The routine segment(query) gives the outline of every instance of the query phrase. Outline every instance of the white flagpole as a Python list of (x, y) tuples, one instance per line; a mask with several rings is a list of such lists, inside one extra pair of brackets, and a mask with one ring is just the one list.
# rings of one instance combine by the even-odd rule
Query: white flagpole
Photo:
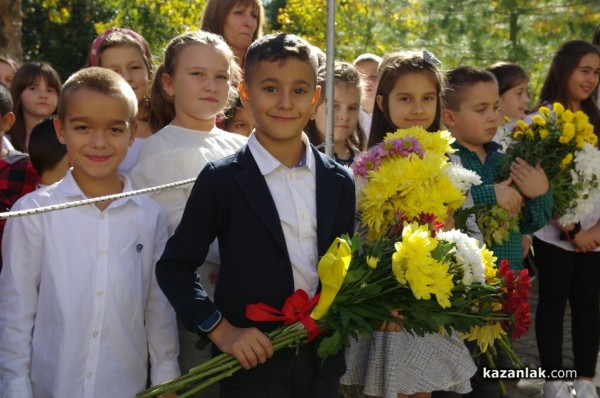
[(334, 71), (335, 49), (335, 0), (327, 0), (327, 7), (326, 40), (326, 77), (325, 90), (327, 94), (326, 103), (326, 131), (325, 138), (326, 154), (333, 157), (333, 141), (334, 119)]

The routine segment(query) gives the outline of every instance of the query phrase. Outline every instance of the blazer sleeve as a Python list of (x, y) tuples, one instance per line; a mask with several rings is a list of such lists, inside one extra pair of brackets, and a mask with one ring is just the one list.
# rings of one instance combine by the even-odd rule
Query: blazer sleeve
[(186, 328), (195, 332), (198, 324), (216, 310), (216, 306), (210, 300), (200, 284), (200, 279), (195, 270), (204, 263), (211, 243), (216, 238), (219, 223), (218, 192), (218, 178), (213, 163), (208, 163), (197, 178), (184, 210), (181, 221), (174, 233), (168, 240), (164, 251), (156, 266), (156, 272), (157, 282)]

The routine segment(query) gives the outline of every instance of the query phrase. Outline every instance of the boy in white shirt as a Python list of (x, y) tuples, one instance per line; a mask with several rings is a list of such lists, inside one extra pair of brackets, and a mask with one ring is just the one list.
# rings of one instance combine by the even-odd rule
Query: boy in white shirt
[[(153, 268), (167, 239), (166, 219), (158, 204), (144, 196), (133, 196), (69, 209), (8, 219), (3, 244), (4, 268), (0, 276), (0, 397), (131, 397), (146, 386), (149, 353), (153, 385), (179, 376), (177, 334), (174, 311), (157, 285)], [(65, 84), (59, 100), (56, 128), (59, 140), (66, 145), (72, 168), (61, 182), (26, 195), (14, 205), (14, 211), (124, 192), (132, 189), (129, 180), (116, 171), (135, 137), (134, 130), (137, 100), (129, 84), (112, 70), (99, 68), (88, 68), (75, 73)]]

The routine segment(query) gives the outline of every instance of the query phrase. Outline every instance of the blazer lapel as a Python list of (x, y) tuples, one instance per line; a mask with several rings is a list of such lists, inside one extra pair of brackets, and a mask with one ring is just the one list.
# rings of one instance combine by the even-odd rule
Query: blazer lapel
[(244, 167), (244, 170), (236, 174), (235, 178), (240, 187), (243, 194), (251, 207), (266, 226), (272, 237), (277, 243), (283, 251), (289, 257), (285, 240), (278, 213), (265, 179), (261, 173), (255, 160), (247, 146), (237, 154), (237, 162)]

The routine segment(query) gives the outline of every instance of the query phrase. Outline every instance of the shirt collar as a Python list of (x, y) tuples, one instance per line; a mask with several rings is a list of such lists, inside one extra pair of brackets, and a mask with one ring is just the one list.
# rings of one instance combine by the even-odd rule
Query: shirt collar
[[(493, 141), (488, 142), (490, 143), (483, 144), (484, 150), (485, 148), (486, 153), (494, 152), (499, 150), (503, 147), (501, 145)], [(456, 140), (450, 145), (454, 148), (460, 151), (463, 151), (474, 152), (464, 146), (457, 141)]]
[[(257, 164), (262, 175), (266, 175), (281, 167), (289, 168), (276, 159), (267, 149), (262, 146), (254, 134), (251, 134), (248, 140), (248, 145), (251, 152), (254, 157)], [(316, 171), (314, 155), (307, 135), (303, 131), (302, 136), (302, 141), (305, 147), (305, 152), (302, 158), (296, 167), (307, 167), (314, 175)]]
[[(65, 176), (58, 184), (59, 190), (66, 196), (77, 196), (85, 199), (89, 199), (83, 192), (75, 180), (72, 174), (72, 168), (67, 171)], [(112, 203), (109, 207), (119, 206), (130, 200), (138, 205), (142, 205), (141, 199), (138, 194), (123, 198), (121, 198)], [(119, 174), (119, 177), (124, 185), (122, 192), (134, 191), (132, 185), (127, 175)]]

